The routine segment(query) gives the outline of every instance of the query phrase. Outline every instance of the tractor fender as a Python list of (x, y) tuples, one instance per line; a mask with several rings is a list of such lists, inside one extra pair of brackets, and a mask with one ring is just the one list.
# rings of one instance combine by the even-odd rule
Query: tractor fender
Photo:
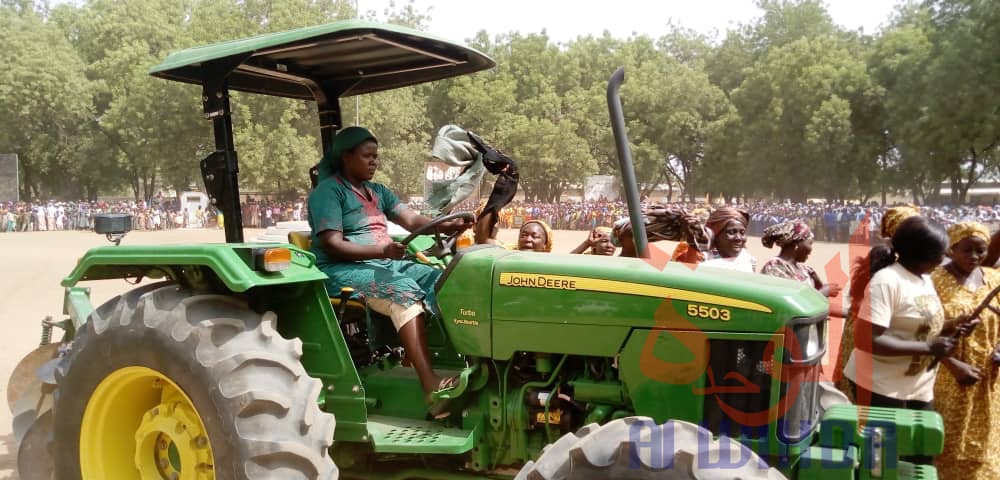
[[(230, 292), (241, 293), (252, 288), (327, 280), (327, 276), (315, 267), (315, 256), (311, 253), (288, 244), (202, 244), (198, 245), (138, 245), (97, 247), (90, 250), (79, 260), (75, 268), (62, 282), (63, 287), (72, 287), (81, 281), (121, 278), (153, 278), (176, 277), (179, 269), (187, 267), (208, 267)], [(287, 269), (277, 272), (267, 272), (255, 269), (253, 255), (254, 250), (275, 247), (288, 248), (292, 253), (291, 263)]]

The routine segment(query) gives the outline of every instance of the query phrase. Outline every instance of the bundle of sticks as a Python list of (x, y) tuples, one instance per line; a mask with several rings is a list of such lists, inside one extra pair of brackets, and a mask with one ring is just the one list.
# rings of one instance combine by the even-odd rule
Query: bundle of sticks
[[(656, 205), (649, 206), (643, 210), (647, 241), (654, 242), (662, 240), (684, 242), (703, 253), (709, 250), (711, 243), (711, 232), (705, 226), (703, 221), (683, 208), (669, 205)], [(621, 235), (631, 235), (631, 224), (629, 218), (624, 218), (615, 223), (613, 231), (618, 240), (615, 244), (620, 244)]]

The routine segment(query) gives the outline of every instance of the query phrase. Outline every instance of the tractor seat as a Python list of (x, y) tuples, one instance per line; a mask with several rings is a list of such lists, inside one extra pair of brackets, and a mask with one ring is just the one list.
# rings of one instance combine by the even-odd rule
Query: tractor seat
[[(307, 251), (311, 248), (311, 231), (293, 231), (288, 233), (288, 243)], [(338, 296), (329, 296), (330, 300), (335, 312), (341, 312), (340, 306), (343, 301), (343, 296), (349, 296), (352, 294), (342, 290)], [(346, 307), (350, 309), (357, 309), (363, 312), (367, 309), (366, 304), (361, 300), (351, 298), (347, 300)]]
[(288, 243), (289, 243), (303, 250), (310, 251), (311, 243), (311, 231), (293, 231), (288, 233)]

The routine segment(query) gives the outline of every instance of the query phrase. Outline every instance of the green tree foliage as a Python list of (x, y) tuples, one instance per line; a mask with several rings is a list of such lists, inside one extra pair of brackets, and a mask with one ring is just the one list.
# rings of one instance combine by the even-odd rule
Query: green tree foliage
[(4, 66), (0, 71), (0, 150), (20, 154), (21, 198), (28, 199), (49, 196), (83, 196), (99, 183), (81, 163), (82, 157), (88, 153), (87, 134), (91, 133), (87, 127), (94, 117), (93, 98), (95, 86), (85, 75), (85, 63), (57, 27), (20, 1), (0, 8), (0, 59)]
[(853, 151), (852, 100), (860, 103), (873, 87), (864, 62), (856, 58), (835, 39), (826, 36), (800, 39), (769, 51), (732, 94), (733, 100), (741, 113), (742, 121), (738, 156), (756, 185), (756, 193), (773, 194), (802, 201), (810, 195), (832, 198), (841, 198), (858, 194), (850, 172), (865, 160)]
[[(422, 196), (423, 168), (435, 130), (450, 122), (472, 130), (521, 161), (522, 189), (529, 199), (556, 201), (591, 175), (619, 173), (605, 99), (606, 80), (618, 66), (625, 66), (627, 81), (622, 92), (639, 182), (647, 192), (662, 184), (681, 196), (866, 199), (906, 192), (919, 202), (933, 201), (943, 181), (952, 185), (951, 202), (962, 202), (975, 182), (1000, 175), (1000, 3), (988, 0), (905, 0), (880, 32), (846, 31), (833, 23), (821, 0), (758, 0), (760, 17), (710, 37), (671, 23), (656, 37), (615, 38), (606, 32), (556, 44), (543, 32), (480, 32), (467, 42), (497, 60), (498, 67), (478, 74), (409, 88), (341, 100), (344, 124), (365, 124), (380, 138), (382, 165), (377, 176), (403, 196)], [(197, 163), (213, 148), (209, 122), (202, 120), (199, 88), (149, 77), (147, 70), (171, 52), (189, 47), (358, 16), (352, 0), (86, 0), (51, 8), (42, 0), (0, 0), (0, 55), (6, 68), (0, 71), (0, 151), (20, 154), (23, 198), (73, 198), (128, 194), (140, 200), (165, 189), (185, 190), (201, 183)], [(315, 103), (233, 94), (233, 120), (243, 191), (289, 198), (306, 194), (308, 169), (318, 161), (321, 152)], [(412, 0), (401, 0), (383, 11), (361, 14), (425, 30), (434, 10), (421, 11)]]
[(636, 119), (632, 123), (633, 140), (644, 146), (642, 155), (638, 155), (638, 177), (646, 179), (647, 189), (655, 185), (669, 182), (679, 186), (683, 195), (693, 197), (706, 157), (709, 143), (724, 132), (729, 123), (735, 120), (736, 111), (722, 90), (712, 84), (705, 72), (662, 54), (653, 54), (650, 61), (645, 61), (633, 71), (627, 92), (629, 113)]
[(964, 203), (969, 188), (984, 176), (996, 177), (1000, 163), (998, 144), (1000, 140), (1000, 93), (997, 89), (1000, 66), (996, 60), (998, 53), (996, 18), (999, 10), (993, 1), (939, 0), (920, 4), (910, 4), (900, 8), (890, 31), (874, 42), (873, 63), (879, 79), (887, 88), (885, 106), (887, 117), (886, 128), (899, 157), (896, 169), (917, 201), (931, 199), (940, 180), (947, 180), (951, 187), (950, 202)]

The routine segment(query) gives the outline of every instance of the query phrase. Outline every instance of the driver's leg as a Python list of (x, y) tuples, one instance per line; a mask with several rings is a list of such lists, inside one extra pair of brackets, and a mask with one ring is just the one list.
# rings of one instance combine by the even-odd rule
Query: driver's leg
[(419, 303), (406, 307), (385, 299), (371, 298), (367, 302), (369, 307), (373, 310), (389, 317), (396, 328), (401, 342), (405, 350), (407, 359), (416, 371), (422, 387), (425, 393), (431, 393), (437, 390), (441, 379), (433, 371), (425, 337), (424, 309)]
[(440, 378), (433, 371), (425, 337), (425, 328), (424, 315), (421, 314), (406, 324), (398, 331), (400, 339), (406, 351), (407, 358), (415, 370), (425, 393), (431, 393), (438, 389)]

